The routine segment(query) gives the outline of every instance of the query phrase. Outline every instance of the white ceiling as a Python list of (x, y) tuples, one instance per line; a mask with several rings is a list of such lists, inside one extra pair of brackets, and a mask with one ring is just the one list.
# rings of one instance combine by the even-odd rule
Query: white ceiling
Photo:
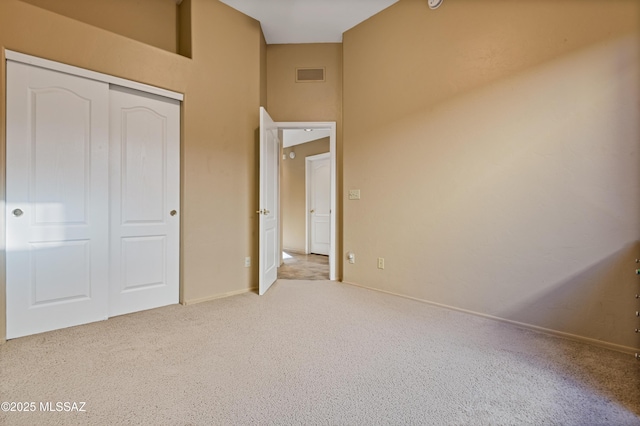
[(397, 2), (399, 0), (219, 0), (222, 2), (247, 15), (252, 17), (261, 23), (267, 44), (323, 43), (342, 42), (342, 34), (346, 31), (379, 12)]

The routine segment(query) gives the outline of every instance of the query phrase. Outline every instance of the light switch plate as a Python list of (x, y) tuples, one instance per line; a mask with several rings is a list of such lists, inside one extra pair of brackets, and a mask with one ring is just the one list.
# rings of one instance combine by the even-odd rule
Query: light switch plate
[(358, 189), (352, 189), (350, 190), (349, 191), (349, 200), (359, 200), (360, 198), (360, 190)]

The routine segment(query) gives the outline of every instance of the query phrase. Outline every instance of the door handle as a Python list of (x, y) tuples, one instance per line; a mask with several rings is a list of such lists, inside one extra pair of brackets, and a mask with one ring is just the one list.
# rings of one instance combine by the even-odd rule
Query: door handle
[(311, 210), (310, 211), (311, 214), (315, 213), (315, 209), (313, 209)]
[(271, 212), (270, 211), (266, 209), (262, 209), (255, 212), (258, 214), (262, 214), (267, 215)]
[(171, 210), (170, 214), (171, 216), (175, 216), (177, 213), (177, 211), (175, 210)]
[(19, 217), (23, 215), (23, 211), (21, 209), (17, 208), (12, 211), (12, 213), (15, 217)]

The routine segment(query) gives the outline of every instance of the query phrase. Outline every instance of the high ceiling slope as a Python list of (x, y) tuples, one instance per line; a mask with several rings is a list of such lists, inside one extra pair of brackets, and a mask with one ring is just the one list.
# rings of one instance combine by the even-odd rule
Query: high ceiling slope
[(342, 42), (342, 33), (397, 2), (399, 0), (220, 0), (220, 1), (249, 16), (261, 22), (267, 44), (323, 43), (328, 42)]

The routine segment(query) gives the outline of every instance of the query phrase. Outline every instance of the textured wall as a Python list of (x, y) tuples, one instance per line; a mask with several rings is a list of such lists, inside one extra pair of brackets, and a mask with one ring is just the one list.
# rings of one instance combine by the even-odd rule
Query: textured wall
[(175, 0), (108, 0), (20, 0), (97, 27), (173, 52), (177, 52), (177, 40), (178, 8)]
[[(267, 108), (274, 121), (341, 121), (342, 103), (342, 45), (337, 43), (310, 44), (267, 45), (267, 81), (268, 101)], [(326, 82), (295, 83), (295, 71), (296, 67), (326, 67)]]
[(218, 295), (244, 290), (257, 285), (255, 271), (258, 262), (253, 262), (253, 268), (244, 268), (244, 257), (252, 255), (257, 246), (256, 188), (255, 184), (256, 130), (259, 126), (261, 29), (258, 22), (215, 0), (192, 0), (192, 34), (193, 66), (187, 78), (184, 111), (183, 190), (183, 267), (184, 299), (188, 302), (205, 300)]
[(261, 29), (260, 36), (260, 106), (265, 107), (266, 109), (267, 103), (267, 46), (266, 41), (263, 34)]
[[(447, 0), (434, 12), (421, 0), (403, 0), (344, 34), (344, 190), (361, 189), (361, 201), (344, 201), (344, 251), (355, 251), (357, 263), (344, 265), (344, 280), (358, 284), (627, 347), (640, 347), (634, 328), (638, 279), (632, 274), (640, 234), (639, 101), (640, 3), (632, 0), (487, 1)], [(376, 257), (386, 258), (385, 270), (376, 269)]]

